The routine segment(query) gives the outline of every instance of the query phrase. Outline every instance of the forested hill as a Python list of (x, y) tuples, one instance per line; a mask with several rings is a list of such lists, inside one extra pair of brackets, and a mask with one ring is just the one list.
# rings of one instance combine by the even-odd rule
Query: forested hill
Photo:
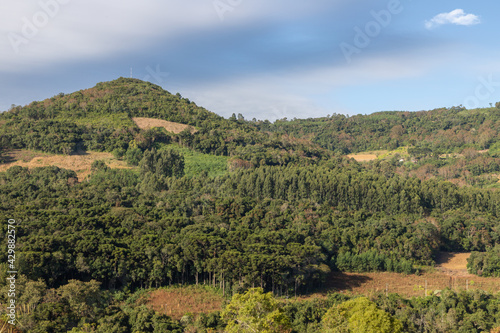
[(370, 150), (393, 149), (403, 146), (410, 146), (429, 149), (438, 153), (452, 152), (456, 149), (473, 148), (478, 150), (486, 149), (498, 140), (500, 129), (500, 108), (495, 107), (484, 109), (468, 110), (462, 107), (453, 107), (417, 112), (380, 112), (368, 115), (358, 115), (349, 117), (344, 115), (334, 115), (322, 118), (296, 119), (290, 121), (285, 119), (279, 120), (273, 124), (263, 121), (259, 125), (262, 130), (288, 134), (297, 137), (306, 137), (325, 148), (344, 154)]
[[(326, 150), (307, 140), (297, 140), (286, 135), (278, 135), (267, 132), (260, 131), (254, 123), (244, 121), (242, 117), (226, 119), (197, 105), (179, 94), (174, 95), (156, 85), (136, 79), (120, 78), (110, 82), (99, 83), (95, 87), (66, 95), (62, 93), (46, 100), (32, 103), (24, 107), (17, 106), (6, 112), (0, 114), (0, 146), (6, 149), (29, 149), (47, 152), (68, 154), (83, 150), (102, 151), (119, 151), (123, 155), (129, 150), (138, 148), (143, 151), (151, 148), (155, 142), (175, 142), (200, 152), (237, 158), (250, 162), (253, 166), (264, 165), (285, 165), (291, 162), (313, 163), (330, 155)], [(170, 121), (193, 126), (197, 130), (194, 134), (188, 129), (176, 135), (157, 129), (141, 131), (131, 117), (145, 117)]]
[[(348, 329), (350, 310), (369, 315), (361, 321), (375, 324), (396, 317), (386, 330), (360, 329), (364, 332), (485, 332), (500, 325), (499, 297), (479, 290), (456, 294), (449, 290), (428, 291), (416, 285), (412, 290), (425, 292), (426, 297), (406, 301), (393, 294), (381, 293), (369, 293), (378, 306), (362, 299), (349, 301), (345, 293), (332, 295), (327, 303), (290, 302), (289, 297), (317, 291), (348, 291), (351, 287), (331, 278), (350, 272), (389, 272), (432, 276), (439, 251), (471, 252), (467, 269), (483, 278), (500, 277), (500, 182), (500, 143), (497, 143), (499, 110), (444, 109), (418, 113), (380, 113), (375, 115), (271, 122), (244, 120), (243, 115), (225, 119), (185, 99), (147, 82), (122, 78), (70, 94), (57, 96), (0, 114), (0, 169), (0, 230), (6, 237), (0, 245), (0, 305), (10, 302), (8, 277), (14, 269), (18, 272), (16, 281), (17, 331), (30, 333), (131, 332), (232, 332), (237, 320), (227, 314), (256, 286), (287, 299), (265, 308), (256, 303), (241, 313), (253, 313), (254, 307), (270, 310), (271, 322), (282, 317), (285, 330), (271, 328), (259, 331), (302, 333), (330, 332), (329, 325)], [(161, 300), (162, 309), (149, 307), (140, 298), (145, 288), (176, 287), (181, 289), (194, 284), (233, 298), (224, 311), (194, 317), (193, 313), (174, 319), (170, 308)], [(361, 163), (334, 154), (369, 149), (390, 148), (407, 144), (407, 154)], [(459, 158), (414, 152), (417, 147), (432, 149), (466, 149)], [(148, 122), (170, 126), (149, 128), (138, 123), (135, 117), (146, 118)], [(5, 324), (6, 306), (0, 306), (0, 326)], [(188, 297), (174, 302), (193, 309)], [(57, 159), (71, 160), (68, 167), (56, 165)], [(77, 174), (94, 155), (84, 176)], [(474, 285), (471, 276), (470, 287), (487, 289), (479, 283)], [(356, 277), (352, 282), (363, 285), (364, 278)], [(22, 154), (31, 158), (21, 165)], [(488, 154), (473, 149), (489, 148)]]
[(131, 117), (148, 117), (162, 119), (200, 127), (210, 125), (217, 127), (224, 123), (223, 118), (199, 106), (178, 94), (174, 95), (154, 84), (136, 79), (120, 78), (114, 81), (98, 83), (95, 87), (79, 91), (66, 95), (62, 93), (53, 97), (40, 102), (34, 102), (24, 107), (17, 107), (1, 116), (10, 119), (28, 119), (35, 120), (54, 119), (58, 120), (74, 118), (90, 120), (104, 114), (112, 115), (113, 125), (120, 126), (131, 125), (125, 119)]
[(0, 114), (1, 146), (9, 148), (27, 148), (56, 153), (70, 153), (82, 149), (100, 151), (127, 150), (131, 140), (135, 139), (139, 145), (148, 145), (147, 141), (156, 140), (154, 133), (148, 133), (149, 137), (144, 138), (131, 117), (145, 117), (165, 120), (193, 126), (199, 131), (194, 135), (186, 131), (172, 139), (200, 152), (239, 157), (254, 164), (281, 165), (307, 157), (317, 160), (325, 158), (325, 149), (341, 154), (383, 149), (390, 150), (405, 146), (427, 149), (440, 154), (471, 148), (478, 150), (487, 149), (498, 140), (500, 129), (500, 108), (467, 110), (462, 107), (455, 107), (416, 112), (380, 112), (368, 115), (345, 116), (336, 114), (321, 118), (268, 121), (247, 121), (240, 115), (226, 119), (197, 105), (179, 94), (174, 95), (154, 84), (136, 79), (119, 78), (113, 81), (100, 83), (92, 88), (68, 94), (60, 94), (51, 98), (22, 107), (18, 106)]

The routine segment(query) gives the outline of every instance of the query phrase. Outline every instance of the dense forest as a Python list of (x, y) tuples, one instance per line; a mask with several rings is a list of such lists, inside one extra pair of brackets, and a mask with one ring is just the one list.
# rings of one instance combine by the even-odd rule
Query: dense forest
[[(405, 299), (397, 295), (379, 295), (371, 300), (333, 293), (327, 300), (281, 304), (277, 299), (307, 294), (322, 287), (331, 272), (393, 272), (418, 275), (423, 267), (434, 266), (437, 251), (472, 252), (468, 266), (470, 273), (486, 276), (500, 276), (500, 195), (494, 173), (500, 171), (498, 131), (500, 126), (500, 109), (469, 110), (459, 107), (422, 112), (388, 112), (350, 117), (339, 115), (319, 119), (266, 121), (246, 120), (240, 115), (224, 119), (188, 100), (147, 82), (123, 78), (67, 95), (62, 94), (24, 107), (15, 106), (0, 115), (1, 159), (8, 164), (8, 152), (21, 149), (59, 154), (83, 154), (88, 151), (110, 152), (119, 160), (126, 161), (130, 168), (115, 169), (100, 160), (93, 162), (90, 175), (80, 181), (75, 171), (54, 166), (31, 168), (15, 166), (0, 174), (0, 218), (2, 231), (7, 235), (9, 218), (16, 221), (17, 301), (26, 309), (20, 312), (18, 329), (25, 332), (184, 332), (189, 325), (130, 302), (136, 290), (176, 285), (203, 285), (219, 289), (229, 302), (223, 312), (200, 317), (191, 331), (240, 331), (238, 311), (255, 297), (269, 308), (271, 326), (257, 330), (263, 332), (358, 332), (356, 317), (369, 308), (384, 326), (379, 332), (484, 332), (500, 326), (499, 296), (477, 291), (459, 293), (449, 290), (425, 298)], [(207, 170), (186, 173), (186, 150), (205, 156), (227, 156), (229, 165), (215, 176)], [(393, 149), (408, 147), (406, 162), (399, 155), (363, 164), (347, 158), (344, 154), (374, 149)], [(189, 125), (196, 131), (186, 130), (176, 134), (162, 128), (140, 129), (131, 117), (150, 117)], [(8, 243), (2, 241), (0, 256), (0, 300), (7, 303)], [(439, 155), (453, 153), (462, 156), (442, 159)]]
[(412, 145), (419, 148), (424, 148), (434, 152), (451, 152), (458, 149), (460, 151), (465, 148), (488, 149), (490, 145), (498, 141), (498, 136), (500, 129), (500, 108), (494, 107), (483, 109), (468, 110), (461, 106), (448, 108), (442, 108), (429, 111), (411, 112), (381, 112), (365, 115), (348, 116), (335, 114), (324, 118), (296, 119), (292, 120), (282, 119), (272, 123), (264, 121), (258, 124), (261, 129), (279, 133), (285, 133), (299, 137), (308, 137), (323, 147), (335, 151), (347, 153), (381, 149), (385, 148), (394, 149), (403, 146)]

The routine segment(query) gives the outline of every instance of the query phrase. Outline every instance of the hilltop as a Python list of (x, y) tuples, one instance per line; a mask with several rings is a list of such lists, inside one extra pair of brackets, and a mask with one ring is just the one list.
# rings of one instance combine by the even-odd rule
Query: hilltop
[[(70, 154), (82, 151), (112, 152), (116, 151), (123, 155), (130, 149), (140, 148), (142, 150), (150, 149), (157, 142), (175, 142), (201, 153), (227, 156), (247, 161), (254, 165), (283, 165), (292, 161), (309, 160), (303, 163), (313, 163), (330, 155), (326, 150), (307, 140), (294, 139), (286, 135), (274, 135), (269, 132), (261, 131), (253, 124), (237, 118), (226, 119), (211, 112), (178, 94), (174, 95), (156, 85), (136, 79), (120, 78), (114, 81), (99, 83), (95, 87), (68, 94), (60, 94), (51, 98), (22, 107), (16, 107), (0, 115), (1, 146), (5, 149), (28, 149), (57, 154)], [(136, 119), (142, 119), (155, 126), (142, 126)], [(161, 121), (169, 122), (170, 126), (158, 125)]]

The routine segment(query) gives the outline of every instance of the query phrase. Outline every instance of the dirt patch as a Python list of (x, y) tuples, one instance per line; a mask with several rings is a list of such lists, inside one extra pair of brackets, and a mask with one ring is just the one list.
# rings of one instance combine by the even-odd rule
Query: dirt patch
[(74, 170), (77, 174), (79, 181), (83, 181), (90, 173), (91, 165), (95, 160), (102, 160), (111, 168), (122, 168), (130, 169), (131, 167), (127, 166), (126, 161), (117, 161), (111, 153), (101, 152), (90, 152), (72, 155), (58, 155), (32, 152), (30, 151), (21, 150), (8, 153), (10, 159), (9, 163), (0, 164), (0, 172), (5, 171), (11, 167), (16, 165), (30, 168), (49, 166), (55, 166), (66, 169)]
[(472, 253), (464, 253), (444, 252), (440, 252), (436, 259), (436, 263), (438, 267), (440, 267), (451, 270), (462, 270), (467, 269), (467, 261), (471, 254)]
[(160, 289), (151, 293), (146, 304), (149, 308), (178, 320), (187, 313), (192, 313), (195, 317), (202, 313), (209, 313), (222, 310), (222, 306), (224, 301), (224, 298), (211, 291), (205, 290), (202, 288), (188, 287), (186, 288)]
[(445, 252), (441, 252), (437, 255), (436, 262), (436, 268), (438, 271), (450, 276), (473, 277), (474, 275), (469, 274), (467, 270), (467, 259), (470, 257), (471, 253), (461, 253)]
[(139, 128), (144, 129), (150, 129), (156, 127), (163, 127), (168, 131), (177, 134), (181, 132), (186, 129), (190, 130), (192, 134), (197, 131), (194, 127), (187, 125), (179, 123), (162, 120), (158, 119), (136, 117), (131, 119), (136, 123)]
[(347, 155), (348, 158), (352, 158), (359, 162), (370, 161), (375, 160), (377, 159), (377, 155), (371, 154), (351, 154)]

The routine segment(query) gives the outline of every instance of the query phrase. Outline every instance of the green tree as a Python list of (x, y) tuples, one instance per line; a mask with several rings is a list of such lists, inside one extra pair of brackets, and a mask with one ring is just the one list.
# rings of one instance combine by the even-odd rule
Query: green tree
[(127, 163), (131, 165), (137, 166), (138, 165), (140, 161), (142, 156), (142, 152), (139, 148), (135, 147), (136, 148), (129, 148), (126, 153), (125, 155)]
[(142, 159), (139, 164), (142, 175), (150, 172), (158, 176), (173, 177), (182, 177), (184, 174), (184, 157), (176, 152), (172, 150), (161, 150), (159, 151), (153, 148), (153, 150), (145, 151)]
[(346, 332), (361, 333), (397, 333), (402, 331), (402, 325), (398, 320), (376, 306), (376, 304), (363, 297), (344, 302), (329, 309), (322, 319), (323, 327), (323, 332), (328, 333), (342, 333)]
[(76, 280), (70, 280), (68, 284), (60, 287), (57, 291), (61, 298), (66, 301), (73, 313), (77, 314), (83, 317), (87, 317), (93, 319), (97, 318), (97, 313), (103, 308), (106, 303), (106, 293), (101, 292), (100, 287), (100, 282), (93, 280), (89, 282), (84, 282)]
[(109, 168), (103, 160), (95, 160), (91, 165), (91, 172), (104, 171), (105, 171)]
[(279, 303), (271, 293), (264, 293), (262, 288), (253, 288), (242, 294), (235, 294), (230, 302), (221, 314), (222, 318), (227, 324), (225, 331), (230, 333), (253, 332), (286, 332), (290, 327), (290, 321), (281, 308)]

